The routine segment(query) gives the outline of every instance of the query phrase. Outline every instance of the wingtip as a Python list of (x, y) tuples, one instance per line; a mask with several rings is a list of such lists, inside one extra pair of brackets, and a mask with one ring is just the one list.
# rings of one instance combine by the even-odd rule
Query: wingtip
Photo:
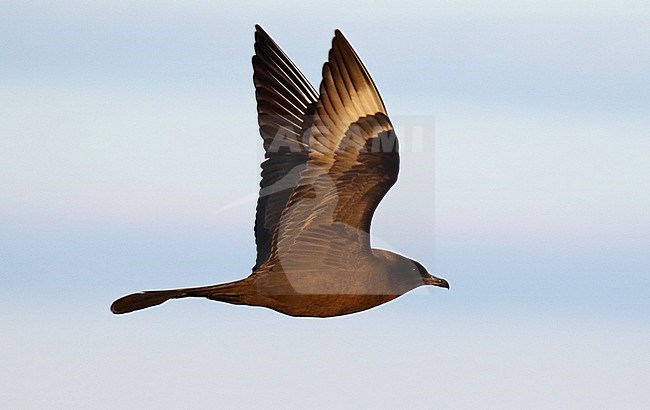
[(255, 36), (256, 42), (261, 41), (267, 40), (267, 42), (270, 38), (269, 34), (258, 24), (255, 24)]
[(341, 50), (349, 49), (350, 50), (356, 55), (356, 53), (353, 48), (351, 44), (347, 39), (343, 33), (338, 29), (336, 29), (335, 34), (332, 40), (332, 48), (337, 48)]
[[(373, 97), (376, 101), (378, 109), (379, 108), (378, 112), (387, 113), (385, 106), (377, 88), (373, 80), (365, 66), (351, 44), (343, 34), (340, 29), (336, 28), (335, 31), (335, 35), (332, 41), (332, 47), (329, 53), (329, 61), (332, 61), (335, 54), (335, 49), (341, 56), (341, 60), (348, 61), (352, 66), (357, 66), (362, 75), (366, 77), (367, 82), (374, 90), (377, 98)], [(325, 71), (325, 64), (323, 67), (323, 74)], [(349, 65), (347, 62), (343, 64)]]
[(340, 29), (335, 29), (335, 34), (333, 40), (333, 44), (335, 44), (339, 42), (348, 46), (350, 46), (349, 42), (345, 36), (341, 31)]
[(344, 37), (340, 30), (339, 29), (335, 29), (334, 33), (334, 37), (332, 39), (332, 47), (335, 47), (338, 42)]

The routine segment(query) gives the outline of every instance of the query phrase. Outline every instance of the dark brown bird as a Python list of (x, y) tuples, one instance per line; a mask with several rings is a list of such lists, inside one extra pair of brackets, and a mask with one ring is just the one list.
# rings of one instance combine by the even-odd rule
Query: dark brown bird
[(122, 297), (111, 305), (112, 313), (121, 314), (157, 305), (170, 299), (198, 297), (235, 304), (267, 307), (291, 316), (331, 317), (362, 311), (387, 302), (419, 286), (430, 285), (449, 288), (448, 282), (432, 275), (418, 262), (389, 251), (371, 248), (369, 232), (375, 208), (397, 179), (399, 167), (398, 143), (382, 100), (366, 68), (340, 31), (336, 30), (328, 60), (323, 66), (320, 96), (300, 71), (260, 26), (256, 26), (253, 63), (260, 131), (266, 152), (255, 221), (257, 259), (251, 275), (236, 282), (193, 288), (141, 292)]

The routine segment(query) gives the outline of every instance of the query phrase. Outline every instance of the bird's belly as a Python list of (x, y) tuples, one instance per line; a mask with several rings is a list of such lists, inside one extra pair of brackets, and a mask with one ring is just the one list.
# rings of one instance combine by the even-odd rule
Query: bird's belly
[(392, 300), (399, 295), (339, 295), (325, 294), (323, 295), (311, 294), (309, 295), (274, 295), (263, 305), (277, 311), (291, 316), (312, 317), (329, 317), (345, 315), (362, 311), (375, 307)]

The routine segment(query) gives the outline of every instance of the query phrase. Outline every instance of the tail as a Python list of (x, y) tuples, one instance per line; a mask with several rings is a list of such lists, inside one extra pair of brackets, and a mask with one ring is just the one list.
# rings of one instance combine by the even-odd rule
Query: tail
[(210, 286), (168, 290), (159, 290), (139, 292), (122, 297), (113, 302), (111, 306), (111, 311), (115, 314), (123, 314), (159, 305), (171, 299), (175, 299), (189, 297), (205, 297), (210, 299), (232, 303), (236, 303), (240, 295), (244, 294), (247, 288), (244, 279), (240, 281)]

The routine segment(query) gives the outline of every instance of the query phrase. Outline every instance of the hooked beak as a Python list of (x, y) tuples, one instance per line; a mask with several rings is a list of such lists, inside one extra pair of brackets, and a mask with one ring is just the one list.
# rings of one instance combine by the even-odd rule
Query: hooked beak
[(450, 287), (449, 283), (445, 279), (434, 277), (436, 276), (431, 276), (425, 279), (425, 284), (444, 288), (449, 289)]

